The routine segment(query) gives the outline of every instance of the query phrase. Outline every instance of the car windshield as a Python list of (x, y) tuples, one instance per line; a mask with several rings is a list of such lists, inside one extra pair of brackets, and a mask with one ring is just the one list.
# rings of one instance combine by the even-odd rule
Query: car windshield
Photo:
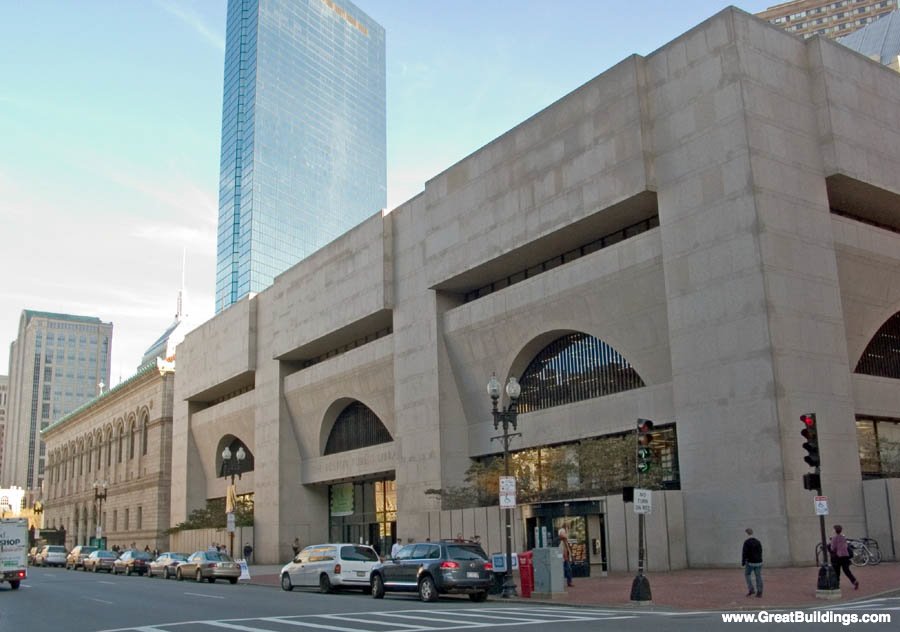
[(487, 557), (482, 548), (477, 545), (448, 545), (448, 554), (451, 559), (458, 560), (487, 560)]
[(374, 550), (365, 546), (354, 545), (352, 546), (343, 546), (341, 549), (341, 559), (348, 561), (355, 561), (376, 562), (380, 560)]
[(96, 553), (96, 557), (103, 558), (108, 558), (115, 559), (118, 557), (114, 552), (108, 551), (97, 551)]
[(96, 547), (82, 547), (79, 552), (83, 555), (88, 555), (92, 552), (96, 550)]
[(48, 548), (48, 552), (53, 553), (66, 553), (66, 550), (64, 546), (49, 546)]
[(225, 562), (232, 561), (232, 558), (226, 554), (214, 552), (206, 552), (206, 559), (213, 561), (223, 561)]
[(188, 556), (186, 554), (176, 553), (170, 553), (165, 556), (172, 560), (179, 561), (186, 561)]
[(150, 560), (151, 558), (150, 554), (149, 554), (145, 552), (136, 552), (132, 554), (133, 559), (144, 560)]

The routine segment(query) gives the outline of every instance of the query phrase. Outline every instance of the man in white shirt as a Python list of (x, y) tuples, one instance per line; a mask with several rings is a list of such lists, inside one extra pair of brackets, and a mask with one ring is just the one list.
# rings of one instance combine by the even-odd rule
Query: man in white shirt
[(398, 538), (394, 543), (391, 548), (391, 553), (390, 551), (391, 558), (395, 558), (398, 553), (402, 547), (402, 539)]

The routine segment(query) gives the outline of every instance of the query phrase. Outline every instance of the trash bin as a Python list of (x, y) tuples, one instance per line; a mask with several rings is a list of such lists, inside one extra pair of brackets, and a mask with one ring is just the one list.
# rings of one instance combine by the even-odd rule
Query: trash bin
[(518, 554), (520, 581), (520, 592), (522, 597), (529, 598), (534, 590), (534, 576), (533, 555), (531, 551)]

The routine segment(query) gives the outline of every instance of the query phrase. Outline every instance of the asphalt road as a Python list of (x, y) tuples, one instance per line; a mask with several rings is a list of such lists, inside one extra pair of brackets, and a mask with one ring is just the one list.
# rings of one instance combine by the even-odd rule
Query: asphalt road
[[(723, 622), (721, 613), (687, 613), (654, 609), (573, 607), (494, 599), (478, 605), (463, 597), (446, 597), (435, 603), (422, 603), (413, 595), (393, 594), (380, 601), (356, 592), (323, 595), (313, 591), (299, 590), (287, 592), (271, 587), (217, 582), (213, 584), (76, 572), (59, 569), (30, 568), (29, 577), (17, 592), (0, 583), (0, 632), (94, 632), (109, 631), (166, 632), (206, 632), (228, 630), (251, 632), (411, 632), (436, 630), (497, 629), (513, 632), (588, 632), (596, 630), (712, 630), (742, 627)], [(900, 598), (892, 597), (835, 611), (840, 615), (891, 611), (900, 613)], [(807, 630), (825, 627), (857, 629), (853, 626), (772, 622), (769, 626), (752, 626), (785, 630)], [(897, 629), (890, 624), (859, 625), (866, 630)]]

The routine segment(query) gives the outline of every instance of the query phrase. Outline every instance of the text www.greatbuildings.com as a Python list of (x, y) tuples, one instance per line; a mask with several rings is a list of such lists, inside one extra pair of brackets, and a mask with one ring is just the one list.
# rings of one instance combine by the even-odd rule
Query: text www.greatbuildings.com
[(816, 611), (808, 612), (798, 611), (775, 613), (771, 613), (767, 611), (761, 611), (757, 613), (722, 613), (722, 621), (728, 623), (833, 623), (847, 626), (860, 623), (891, 623), (891, 614), (887, 613), (864, 614), (856, 613), (847, 613), (828, 611)]

